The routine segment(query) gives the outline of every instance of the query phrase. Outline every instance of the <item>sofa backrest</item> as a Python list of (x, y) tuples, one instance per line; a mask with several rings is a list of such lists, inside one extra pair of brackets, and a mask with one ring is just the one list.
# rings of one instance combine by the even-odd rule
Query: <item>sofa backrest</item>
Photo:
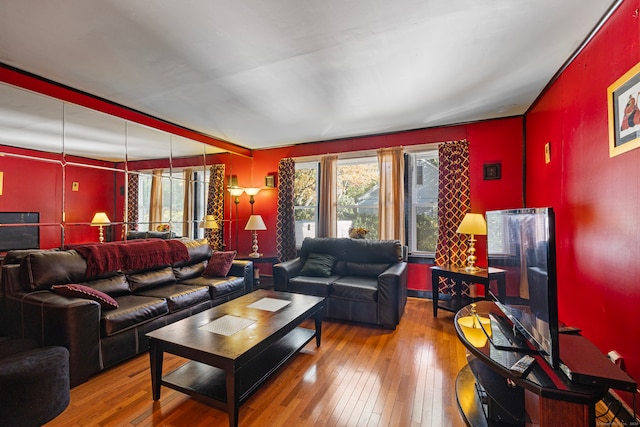
[(305, 261), (310, 253), (330, 254), (336, 257), (338, 261), (350, 262), (362, 264), (389, 264), (403, 261), (403, 249), (401, 243), (397, 240), (376, 240), (362, 239), (340, 238), (306, 238), (301, 245), (300, 256)]
[(300, 257), (305, 261), (311, 253), (324, 254), (330, 254), (337, 258), (338, 260), (343, 259), (347, 256), (347, 248), (346, 246), (349, 239), (345, 238), (304, 238), (300, 251)]
[[(74, 249), (69, 250), (43, 250), (15, 253), (10, 252), (6, 255), (12, 260), (20, 262), (20, 281), (24, 290), (29, 291), (48, 289), (53, 285), (76, 283), (92, 284), (90, 283), (123, 275), (118, 271), (109, 272), (96, 277), (86, 277), (87, 261)], [(174, 264), (177, 269), (200, 263), (211, 256), (211, 250), (205, 240), (181, 240), (187, 248), (190, 259)], [(105, 286), (110, 286), (114, 283), (105, 282)], [(121, 285), (120, 279), (113, 279)], [(138, 272), (124, 272), (129, 274)], [(158, 266), (159, 269), (167, 266)], [(124, 291), (121, 286), (119, 290)], [(148, 270), (155, 270), (154, 267)]]

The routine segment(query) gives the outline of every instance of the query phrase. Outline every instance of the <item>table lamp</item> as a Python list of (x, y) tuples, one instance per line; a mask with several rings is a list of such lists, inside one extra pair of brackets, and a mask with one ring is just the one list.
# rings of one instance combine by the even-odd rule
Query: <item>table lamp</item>
[(476, 250), (475, 247), (475, 235), (486, 235), (486, 222), (482, 214), (474, 213), (466, 213), (456, 232), (460, 234), (466, 234), (470, 235), (467, 262), (465, 269), (468, 272), (476, 272), (481, 269), (474, 265), (477, 259), (475, 255)]
[(104, 242), (103, 226), (110, 224), (110, 220), (105, 212), (96, 212), (91, 222), (91, 226), (99, 226), (99, 242), (102, 243)]
[(249, 254), (249, 257), (254, 258), (259, 258), (260, 254), (258, 253), (258, 249), (257, 230), (267, 230), (266, 226), (261, 216), (262, 215), (250, 215), (249, 219), (245, 227), (245, 230), (251, 230), (253, 238), (252, 241), (252, 253)]

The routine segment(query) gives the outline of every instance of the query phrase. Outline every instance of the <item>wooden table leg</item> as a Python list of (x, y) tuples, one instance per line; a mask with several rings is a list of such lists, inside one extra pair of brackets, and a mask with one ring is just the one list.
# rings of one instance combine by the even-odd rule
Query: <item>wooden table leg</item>
[(433, 313), (433, 317), (437, 317), (438, 305), (439, 291), (438, 293), (439, 283), (439, 277), (440, 277), (436, 272), (432, 272), (432, 291)]
[(239, 373), (235, 371), (234, 366), (226, 371), (226, 380), (227, 402), (227, 408), (229, 420), (229, 427), (237, 427), (239, 420), (239, 406), (238, 397), (236, 393), (236, 387)]
[(156, 344), (155, 340), (151, 339), (149, 344), (150, 346), (149, 355), (150, 353), (150, 365), (152, 385), (152, 390), (153, 400), (156, 401), (160, 399), (160, 393), (162, 377), (163, 355), (163, 351), (159, 349), (157, 344)]
[(316, 334), (316, 346), (320, 348), (321, 342), (322, 320), (322, 317), (324, 308), (322, 308), (314, 315)]

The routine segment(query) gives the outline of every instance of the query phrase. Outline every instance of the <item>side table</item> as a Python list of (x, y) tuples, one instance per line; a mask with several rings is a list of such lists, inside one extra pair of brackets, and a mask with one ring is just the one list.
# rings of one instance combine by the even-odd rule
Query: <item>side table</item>
[[(490, 284), (493, 280), (497, 281), (498, 292), (498, 296), (503, 297), (506, 293), (506, 270), (489, 267), (488, 269), (481, 269), (476, 272), (467, 272), (464, 267), (452, 266), (446, 266), (435, 266), (431, 267), (432, 275), (432, 289), (433, 309), (434, 317), (437, 317), (438, 308), (453, 312), (457, 312), (461, 308), (469, 303), (473, 302), (474, 298), (462, 297), (462, 282), (475, 283), (484, 285), (484, 299), (490, 300)], [(450, 301), (440, 301), (439, 296), (439, 282), (441, 277), (451, 279), (454, 283), (454, 289), (455, 295)]]
[[(272, 266), (279, 262), (277, 256), (266, 256), (262, 254), (258, 257), (251, 257), (247, 255), (237, 255), (235, 259), (242, 260), (247, 260), (252, 261), (254, 265), (254, 289), (261, 288), (261, 277), (259, 273), (259, 269), (255, 267), (256, 264), (269, 264)], [(268, 280), (264, 282), (270, 283), (272, 288), (272, 281)]]

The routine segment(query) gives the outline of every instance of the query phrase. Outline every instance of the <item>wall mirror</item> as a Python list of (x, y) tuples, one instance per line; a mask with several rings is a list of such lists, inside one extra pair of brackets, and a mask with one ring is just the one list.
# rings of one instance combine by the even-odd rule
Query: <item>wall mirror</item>
[[(216, 147), (6, 84), (0, 84), (0, 242), (0, 252), (11, 249), (32, 247), (47, 248), (98, 241), (101, 229), (105, 241), (123, 240), (130, 231), (144, 231), (169, 230), (174, 236), (203, 237), (206, 230), (200, 227), (205, 213), (209, 191), (209, 171), (213, 164), (232, 164), (234, 155)], [(96, 213), (104, 213), (110, 222), (92, 224)]]

